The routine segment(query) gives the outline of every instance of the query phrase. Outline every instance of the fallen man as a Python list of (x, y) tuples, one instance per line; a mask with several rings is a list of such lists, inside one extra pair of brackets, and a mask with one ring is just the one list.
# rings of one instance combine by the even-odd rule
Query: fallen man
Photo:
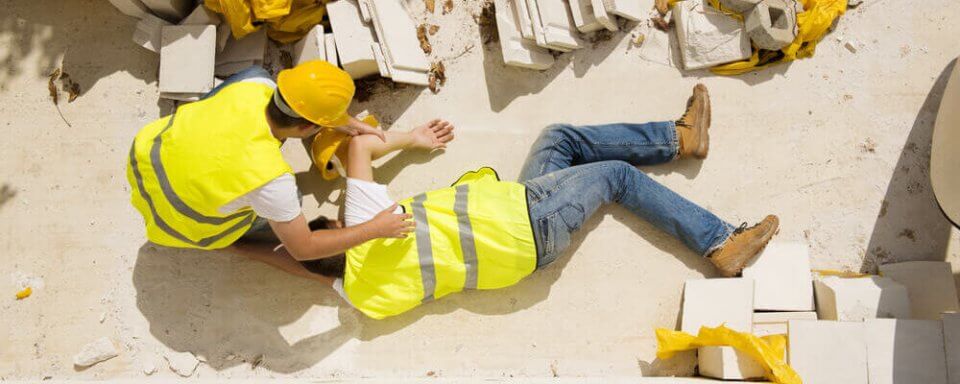
[[(661, 164), (678, 159), (705, 158), (709, 148), (710, 102), (705, 86), (698, 85), (689, 101), (686, 113), (676, 122), (587, 126), (554, 125), (544, 130), (533, 147), (517, 182), (500, 181), (493, 169), (485, 168), (466, 174), (450, 187), (427, 192), (399, 202), (399, 208), (413, 217), (414, 231), (406, 237), (373, 240), (347, 250), (346, 255), (305, 265), (312, 271), (336, 278), (333, 288), (364, 314), (378, 319), (403, 313), (419, 305), (467, 289), (493, 289), (509, 286), (557, 259), (569, 247), (571, 235), (604, 203), (617, 203), (682, 241), (694, 252), (708, 258), (723, 276), (734, 276), (765, 247), (778, 228), (778, 217), (770, 215), (755, 226), (736, 228), (648, 177), (634, 166)], [(352, 138), (348, 157), (345, 220), (348, 227), (373, 219), (377, 213), (396, 204), (389, 197), (385, 186), (373, 182), (372, 160), (409, 145), (389, 138), (386, 143), (371, 135)]]

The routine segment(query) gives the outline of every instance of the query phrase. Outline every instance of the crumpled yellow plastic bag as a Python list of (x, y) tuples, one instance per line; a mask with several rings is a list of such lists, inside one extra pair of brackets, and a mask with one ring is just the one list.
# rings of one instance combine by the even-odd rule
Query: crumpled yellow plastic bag
[(266, 25), (268, 37), (281, 43), (289, 43), (301, 39), (311, 28), (320, 23), (325, 15), (325, 5), (329, 0), (204, 0), (204, 5), (210, 10), (223, 15), (225, 20), (230, 26), (234, 38), (240, 39)]
[(784, 360), (787, 342), (785, 335), (775, 335), (760, 337), (747, 333), (737, 332), (722, 325), (716, 328), (706, 327), (701, 327), (697, 337), (684, 332), (658, 328), (655, 331), (658, 343), (657, 358), (667, 360), (679, 352), (696, 349), (703, 346), (730, 346), (751, 357), (764, 368), (766, 378), (776, 383), (789, 384), (802, 384), (800, 377)]
[[(754, 46), (752, 58), (746, 60), (720, 65), (710, 68), (713, 73), (721, 75), (737, 75), (765, 68), (772, 65), (814, 56), (817, 43), (821, 40), (835, 20), (846, 12), (847, 0), (797, 0), (802, 3), (804, 11), (797, 14), (798, 33), (793, 43), (778, 51), (759, 50)], [(709, 0), (711, 5), (727, 14), (737, 18), (742, 19), (741, 15), (724, 8), (719, 4), (719, 0)]]

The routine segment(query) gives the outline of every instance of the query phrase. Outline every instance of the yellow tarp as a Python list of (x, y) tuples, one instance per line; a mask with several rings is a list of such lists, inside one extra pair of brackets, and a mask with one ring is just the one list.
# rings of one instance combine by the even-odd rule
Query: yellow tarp
[(222, 15), (230, 27), (234, 37), (239, 39), (266, 26), (268, 36), (272, 39), (281, 43), (289, 43), (300, 39), (314, 26), (321, 22), (325, 14), (325, 5), (329, 0), (204, 0), (204, 5), (209, 9)]
[(721, 325), (715, 328), (701, 327), (697, 337), (684, 332), (659, 328), (655, 330), (658, 343), (657, 358), (662, 359), (669, 359), (679, 352), (696, 349), (702, 346), (730, 346), (751, 357), (764, 368), (766, 378), (776, 383), (789, 384), (802, 384), (800, 377), (784, 360), (787, 343), (785, 335), (775, 335), (760, 337), (747, 333), (738, 332)]
[[(754, 47), (752, 57), (747, 60), (720, 65), (710, 68), (713, 73), (721, 75), (736, 75), (765, 68), (772, 65), (814, 56), (817, 43), (821, 40), (835, 20), (846, 12), (847, 0), (799, 0), (805, 10), (797, 15), (798, 34), (794, 42), (778, 51), (760, 50)], [(734, 17), (742, 19), (741, 15), (724, 8), (719, 4), (719, 0), (709, 0), (710, 4), (716, 8)]]

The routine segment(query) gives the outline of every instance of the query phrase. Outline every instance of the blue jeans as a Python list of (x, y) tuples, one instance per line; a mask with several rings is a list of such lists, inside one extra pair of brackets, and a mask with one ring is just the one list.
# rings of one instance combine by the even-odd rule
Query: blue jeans
[(678, 156), (679, 143), (674, 122), (657, 122), (644, 124), (614, 124), (591, 126), (553, 125), (544, 130), (532, 148), (519, 179), (527, 188), (528, 207), (538, 252), (537, 268), (552, 263), (569, 246), (571, 234), (580, 229), (583, 224), (602, 204), (617, 203), (666, 232), (681, 240), (684, 244), (699, 255), (706, 256), (724, 242), (734, 230), (733, 226), (655, 181), (637, 169), (635, 165), (652, 165), (670, 162)]
[(263, 78), (272, 80), (271, 75), (263, 68), (259, 66), (252, 66), (230, 76), (222, 83), (200, 98), (202, 100), (214, 95), (227, 86), (231, 84), (245, 80), (257, 78)]

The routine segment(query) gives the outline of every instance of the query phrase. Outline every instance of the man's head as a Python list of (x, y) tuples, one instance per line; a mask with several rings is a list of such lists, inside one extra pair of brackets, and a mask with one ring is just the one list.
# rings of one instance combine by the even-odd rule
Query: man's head
[(316, 60), (303, 63), (293, 68), (281, 71), (277, 81), (278, 86), (267, 108), (267, 114), (277, 134), (287, 137), (307, 137), (318, 132), (321, 127), (338, 127), (346, 124), (349, 119), (347, 111), (355, 91), (353, 80), (346, 72), (325, 61)]

